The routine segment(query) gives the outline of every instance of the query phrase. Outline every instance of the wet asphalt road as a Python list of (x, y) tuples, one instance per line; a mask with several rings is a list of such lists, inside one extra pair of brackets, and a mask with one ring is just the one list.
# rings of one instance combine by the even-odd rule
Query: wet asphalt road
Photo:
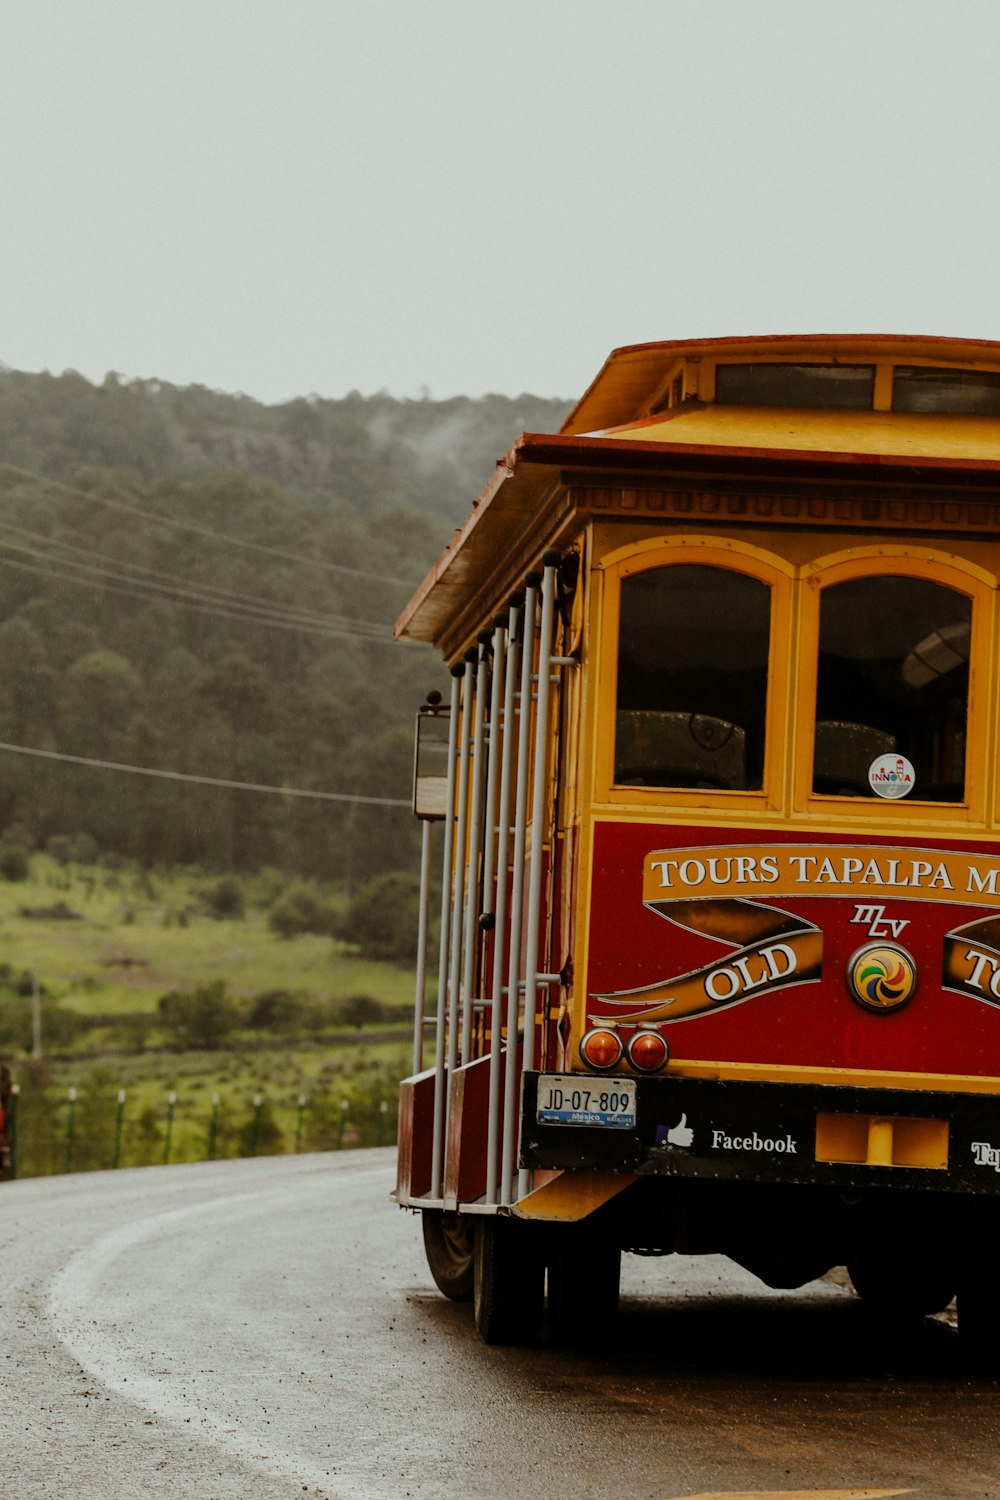
[(23, 1182), (0, 1187), (3, 1316), (1, 1494), (19, 1499), (287, 1500), (305, 1493), (349, 1500), (507, 1500), (658, 1500), (705, 1493), (909, 1492), (925, 1498), (1000, 1496), (1000, 1386), (963, 1373), (952, 1329), (940, 1322), (888, 1323), (871, 1318), (849, 1294), (823, 1281), (796, 1293), (770, 1293), (747, 1275), (716, 1259), (625, 1260), (623, 1312), (614, 1344), (597, 1354), (484, 1348), (472, 1329), (469, 1310), (439, 1298), (424, 1267), (418, 1221), (389, 1204), (390, 1151), (158, 1168)]

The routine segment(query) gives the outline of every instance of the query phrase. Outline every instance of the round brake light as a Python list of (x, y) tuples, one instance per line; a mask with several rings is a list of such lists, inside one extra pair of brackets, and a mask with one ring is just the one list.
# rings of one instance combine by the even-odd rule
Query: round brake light
[(621, 1059), (623, 1052), (622, 1042), (614, 1030), (597, 1028), (586, 1033), (580, 1042), (580, 1052), (584, 1062), (590, 1067), (600, 1071), (606, 1071), (614, 1067)]
[(655, 1072), (664, 1066), (669, 1059), (669, 1047), (666, 1041), (658, 1031), (651, 1029), (640, 1029), (635, 1032), (629, 1042), (627, 1050), (629, 1060), (633, 1067), (642, 1072)]

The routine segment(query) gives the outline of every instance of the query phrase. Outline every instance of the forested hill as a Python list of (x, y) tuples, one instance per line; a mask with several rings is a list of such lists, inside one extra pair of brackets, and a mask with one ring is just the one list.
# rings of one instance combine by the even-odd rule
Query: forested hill
[[(569, 404), (530, 397), (403, 401), (384, 396), (300, 400), (274, 407), (204, 389), (109, 377), (98, 388), (77, 375), (30, 375), (0, 368), (0, 742), (81, 757), (232, 780), (388, 799), (408, 797), (413, 711), (424, 692), (444, 676), (434, 654), (392, 644), (390, 623), (520, 430), (557, 430)], [(406, 810), (362, 802), (310, 801), (208, 787), (30, 757), (0, 748), (0, 846), (85, 834), (105, 850), (141, 859), (240, 869), (271, 864), (326, 878), (356, 879), (412, 864), (414, 828)]]
[(72, 371), (59, 376), (26, 374), (0, 367), (0, 456), (9, 463), (55, 476), (83, 463), (134, 472), (144, 477), (193, 479), (236, 468), (269, 480), (298, 497), (321, 503), (332, 495), (370, 516), (398, 506), (411, 507), (452, 527), (463, 516), (514, 438), (523, 431), (556, 431), (572, 403), (531, 396), (401, 400), (382, 394), (366, 397), (355, 392), (338, 401), (309, 396), (271, 407), (242, 395), (228, 395), (199, 386), (179, 387), (155, 380), (125, 380), (110, 373), (98, 387)]

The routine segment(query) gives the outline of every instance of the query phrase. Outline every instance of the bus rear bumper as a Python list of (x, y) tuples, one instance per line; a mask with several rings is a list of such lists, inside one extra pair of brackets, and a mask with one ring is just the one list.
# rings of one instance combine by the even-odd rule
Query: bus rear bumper
[[(521, 1165), (530, 1168), (738, 1181), (819, 1184), (850, 1190), (874, 1186), (1000, 1196), (1000, 1094), (917, 1090), (830, 1084), (711, 1080), (665, 1076), (636, 1078), (635, 1117), (604, 1124), (553, 1122), (539, 1106), (539, 1073), (526, 1073), (522, 1084)], [(584, 1087), (614, 1088), (616, 1079), (565, 1074), (566, 1094)]]

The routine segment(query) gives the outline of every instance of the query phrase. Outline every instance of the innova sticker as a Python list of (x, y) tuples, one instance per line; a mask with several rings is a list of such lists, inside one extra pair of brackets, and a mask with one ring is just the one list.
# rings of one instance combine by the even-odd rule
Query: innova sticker
[(915, 783), (915, 771), (911, 762), (903, 756), (893, 752), (881, 755), (872, 762), (868, 770), (868, 780), (872, 790), (882, 798), (895, 800), (906, 796), (913, 790)]

